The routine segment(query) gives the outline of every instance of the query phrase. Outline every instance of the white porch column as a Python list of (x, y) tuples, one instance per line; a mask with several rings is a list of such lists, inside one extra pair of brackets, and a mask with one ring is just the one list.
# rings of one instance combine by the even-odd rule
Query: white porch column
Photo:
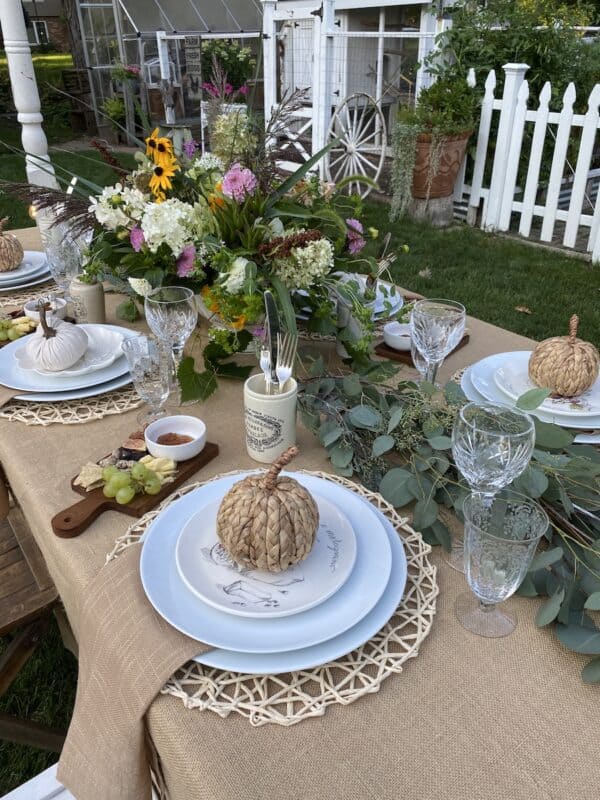
[(59, 189), (48, 155), (48, 146), (46, 137), (41, 125), (43, 118), (41, 111), (39, 94), (26, 29), (22, 6), (20, 0), (0, 0), (0, 25), (3, 34), (14, 103), (18, 113), (18, 120), (22, 126), (22, 143), (26, 156), (26, 172), (29, 183)]

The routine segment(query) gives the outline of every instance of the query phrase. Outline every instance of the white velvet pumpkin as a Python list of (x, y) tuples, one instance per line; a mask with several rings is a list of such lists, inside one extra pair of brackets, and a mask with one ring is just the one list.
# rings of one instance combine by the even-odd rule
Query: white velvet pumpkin
[(73, 324), (52, 316), (46, 320), (45, 312), (41, 312), (39, 325), (35, 333), (27, 337), (26, 349), (28, 355), (38, 367), (45, 370), (58, 372), (74, 365), (86, 352), (88, 345), (88, 339), (84, 330)]

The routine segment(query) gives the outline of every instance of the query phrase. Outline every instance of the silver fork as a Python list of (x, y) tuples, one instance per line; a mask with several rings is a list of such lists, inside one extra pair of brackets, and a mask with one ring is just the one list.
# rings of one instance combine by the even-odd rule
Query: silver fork
[(277, 346), (278, 352), (275, 372), (279, 383), (279, 393), (284, 391), (285, 385), (292, 375), (293, 367), (295, 359), (297, 347), (297, 336), (291, 334), (286, 332), (283, 336), (279, 332), (277, 335)]
[(269, 349), (263, 345), (260, 351), (260, 356), (259, 365), (264, 375), (267, 394), (271, 394), (271, 358)]

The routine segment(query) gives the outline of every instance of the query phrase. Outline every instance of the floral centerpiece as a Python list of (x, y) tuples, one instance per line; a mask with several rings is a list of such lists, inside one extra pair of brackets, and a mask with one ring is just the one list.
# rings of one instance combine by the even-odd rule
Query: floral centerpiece
[(246, 348), (251, 334), (264, 318), (263, 292), (273, 289), (288, 328), (295, 328), (295, 312), (301, 308), (308, 317), (307, 325), (317, 331), (345, 335), (336, 322), (336, 298), (342, 296), (362, 325), (345, 339), (349, 354), (357, 359), (369, 356), (372, 322), (356, 283), (339, 281), (339, 273), (376, 271), (376, 260), (367, 254), (367, 241), (376, 237), (377, 231), (365, 232), (360, 221), (360, 198), (344, 196), (338, 188), (309, 173), (326, 151), (322, 151), (284, 181), (275, 170), (273, 163), (260, 149), (260, 139), (245, 120), (239, 131), (227, 129), (226, 120), (214, 125), (221, 157), (211, 153), (199, 154), (196, 142), (187, 140), (176, 154), (172, 140), (155, 130), (145, 141), (145, 150), (136, 154), (137, 167), (91, 200), (90, 210), (97, 224), (84, 271), (110, 280), (130, 295), (120, 308), (120, 315), (130, 319), (136, 317), (139, 301), (157, 285), (189, 284), (199, 295), (205, 315), (214, 317), (222, 329), (211, 332), (212, 342), (218, 341), (224, 357)]

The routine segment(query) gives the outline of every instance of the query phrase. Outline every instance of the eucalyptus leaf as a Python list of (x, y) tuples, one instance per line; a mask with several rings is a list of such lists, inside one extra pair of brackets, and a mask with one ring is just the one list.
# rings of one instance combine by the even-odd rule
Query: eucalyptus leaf
[(539, 596), (535, 586), (532, 576), (528, 573), (525, 577), (518, 589), (516, 593), (517, 595), (531, 598)]
[(586, 610), (600, 611), (600, 591), (592, 593), (585, 602), (584, 607)]
[(563, 587), (553, 594), (547, 602), (539, 608), (535, 618), (535, 624), (539, 627), (543, 627), (549, 624), (556, 619), (565, 596), (565, 591)]
[(348, 375), (344, 376), (342, 383), (344, 392), (351, 397), (359, 395), (362, 393), (362, 388), (361, 384), (360, 379), (356, 374), (353, 373)]
[(343, 469), (348, 467), (352, 461), (354, 453), (352, 446), (343, 442), (334, 445), (329, 452), (330, 459), (333, 467), (337, 469)]
[(406, 505), (414, 499), (406, 485), (412, 474), (403, 468), (393, 468), (386, 473), (382, 479), (379, 486), (379, 491), (386, 500), (396, 507), (401, 507)]
[(432, 526), (437, 519), (439, 509), (437, 504), (433, 499), (429, 498), (427, 499), (419, 500), (415, 505), (413, 512), (413, 527), (418, 530)]
[(318, 437), (322, 445), (327, 448), (341, 438), (344, 432), (342, 427), (331, 421), (325, 421), (320, 427), (318, 433)]
[(581, 676), (584, 683), (600, 683), (600, 658), (593, 659), (582, 669)]
[(546, 423), (534, 418), (534, 422), (536, 434), (536, 446), (549, 449), (562, 449), (572, 444), (574, 438), (574, 434), (556, 425)]
[(538, 408), (551, 393), (550, 388), (534, 388), (526, 392), (519, 397), (516, 402), (516, 407), (525, 411), (530, 411)]
[(530, 565), (529, 572), (533, 572), (540, 569), (544, 569), (560, 560), (563, 555), (563, 551), (561, 547), (558, 547), (540, 552), (535, 555)]
[(449, 381), (444, 388), (444, 394), (447, 401), (452, 404), (461, 405), (467, 402), (467, 398), (459, 384), (454, 381)]
[(350, 409), (348, 415), (351, 422), (356, 428), (366, 428), (370, 429), (375, 428), (381, 423), (381, 413), (370, 407), (365, 405), (357, 405)]
[(577, 625), (570, 624), (568, 625), (557, 625), (556, 629), (556, 633), (559, 640), (565, 647), (578, 653), (589, 655), (600, 655), (600, 631), (582, 627)]
[(387, 431), (388, 434), (395, 430), (400, 422), (404, 413), (404, 409), (400, 406), (397, 406), (391, 410), (388, 422)]
[(541, 470), (530, 464), (517, 479), (513, 482), (513, 486), (516, 490), (528, 495), (533, 498), (538, 498), (542, 496), (548, 487), (549, 482), (545, 473)]
[(435, 436), (428, 439), (428, 441), (431, 447), (436, 450), (444, 450), (451, 449), (452, 445), (452, 441), (450, 437), (441, 435), (443, 436)]
[(389, 435), (381, 435), (376, 438), (373, 442), (372, 451), (374, 457), (378, 457), (393, 449), (395, 442), (394, 438)]

